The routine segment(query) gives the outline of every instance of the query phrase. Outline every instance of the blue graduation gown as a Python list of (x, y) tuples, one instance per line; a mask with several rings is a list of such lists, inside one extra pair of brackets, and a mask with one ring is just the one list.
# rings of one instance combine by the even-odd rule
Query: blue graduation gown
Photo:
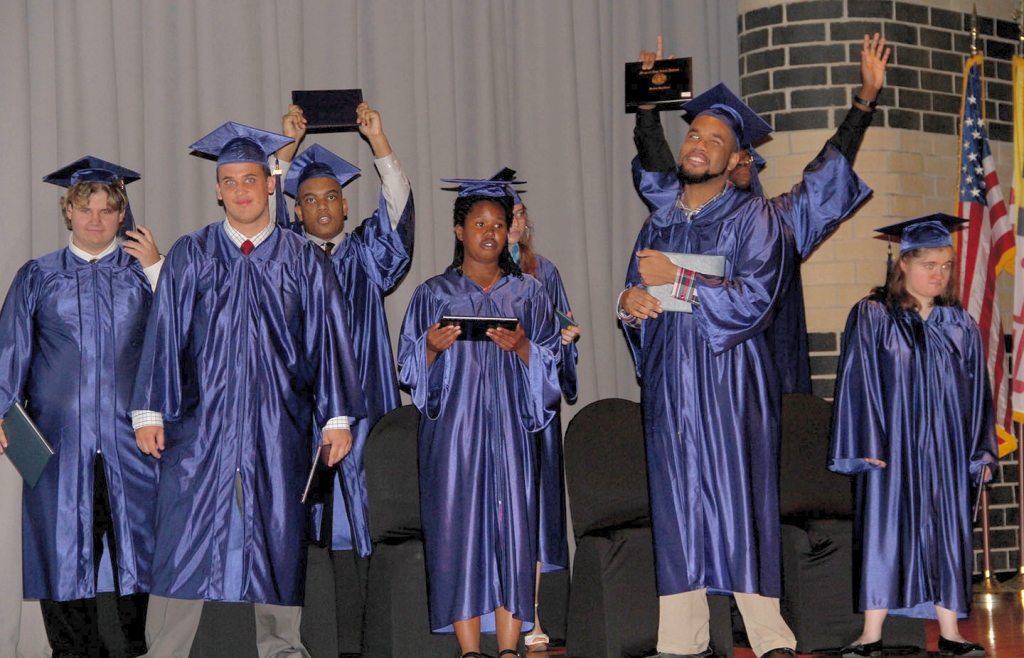
[[(788, 249), (793, 250), (794, 267), (792, 277), (785, 282), (775, 320), (766, 330), (766, 337), (782, 386), (782, 393), (811, 393), (811, 385), (806, 322), (800, 264), (852, 214), (871, 194), (871, 190), (854, 172), (851, 164), (833, 144), (828, 142), (804, 170), (801, 181), (788, 192), (770, 199), (780, 212), (787, 229), (785, 235)], [(633, 160), (633, 175), (637, 190), (652, 210), (673, 203), (679, 195), (680, 185), (676, 172), (649, 172), (642, 170), (638, 157)], [(761, 192), (756, 172), (752, 172), (755, 180), (750, 190)]]
[[(392, 229), (385, 199), (381, 193), (377, 210), (354, 231), (347, 235), (329, 257), (342, 291), (347, 321), (357, 359), (361, 384), (365, 398), (367, 417), (353, 427), (353, 449), (339, 465), (341, 473), (334, 480), (332, 549), (338, 550), (356, 549), (361, 556), (368, 556), (371, 551), (363, 453), (367, 436), (377, 420), (401, 404), (383, 297), (406, 275), (411, 263), (414, 240), (414, 204), (411, 192), (397, 226)], [(320, 532), (319, 522), (316, 528), (317, 537)], [(344, 497), (341, 490), (342, 483), (345, 487)], [(316, 428), (318, 442), (320, 428)]]
[(25, 597), (65, 601), (96, 596), (93, 542), (93, 480), (97, 450), (103, 454), (117, 548), (119, 591), (122, 596), (149, 590), (154, 541), (156, 463), (138, 450), (128, 414), (130, 397), (152, 298), (151, 286), (137, 260), (119, 248), (92, 265), (65, 248), (26, 263), (17, 274), (0, 313), (0, 408), (5, 414), (14, 402), (27, 399), (29, 413), (56, 453), (34, 488), (23, 488), (23, 572)]
[[(562, 459), (562, 432), (560, 416), (561, 404), (557, 406), (554, 418), (548, 426), (534, 435), (539, 457), (539, 560), (542, 564), (542, 570), (549, 571), (568, 568), (567, 527)], [(556, 308), (564, 314), (571, 311), (558, 270), (549, 260), (535, 253), (536, 268), (533, 276), (541, 282)], [(560, 346), (559, 381), (562, 393), (570, 404), (577, 400), (577, 348), (575, 342)]]
[(226, 580), (228, 541), (236, 471), (242, 480), (242, 529), (241, 600), (295, 606), (303, 602), (305, 505), (299, 503), (310, 464), (312, 428), (336, 416), (364, 417), (365, 413), (340, 292), (322, 251), (290, 231), (276, 230), (247, 257), (230, 241), (219, 221), (179, 239), (168, 253), (150, 317), (131, 409), (160, 411), (164, 416), (166, 449), (161, 459), (152, 593), (169, 598), (223, 600), (238, 595)]
[(673, 203), (650, 215), (638, 237), (626, 278), (627, 287), (641, 285), (635, 252), (642, 249), (726, 256), (725, 278), (698, 286), (699, 301), (692, 314), (671, 312), (643, 321), (638, 328), (625, 327), (641, 382), (658, 590), (663, 595), (709, 588), (781, 596), (777, 458), (781, 394), (763, 331), (773, 318), (776, 301), (791, 266), (790, 254), (783, 244), (783, 224), (777, 209), (765, 200), (729, 187), (689, 220)]
[[(962, 308), (934, 307), (926, 321), (915, 311), (888, 308), (880, 301), (866, 298), (853, 307), (847, 322), (836, 389), (829, 469), (840, 473), (856, 475), (857, 530), (862, 548), (859, 610), (887, 608), (891, 614), (935, 619), (935, 603), (965, 617), (970, 609), (973, 559), (970, 479), (977, 481), (984, 464), (995, 470), (997, 463), (992, 399), (980, 332), (974, 320)], [(884, 469), (865, 463), (865, 456), (887, 462)]]
[[(532, 436), (552, 421), (559, 401), (558, 366), (560, 335), (552, 303), (536, 278), (504, 276), (487, 292), (452, 268), (422, 284), (415, 291), (404, 319), (399, 345), (399, 379), (411, 389), (414, 404), (422, 411), (418, 442), (421, 507), (429, 588), (430, 626), (435, 632), (452, 632), (452, 622), (480, 616), (484, 632), (494, 631), (493, 611), (502, 605), (529, 630), (533, 621), (534, 581), (537, 557), (537, 505), (534, 490), (535, 445)], [(426, 363), (426, 330), (444, 315), (517, 317), (531, 343), (529, 368), (513, 353), (506, 352), (490, 341), (459, 341), (437, 356), (429, 370)]]

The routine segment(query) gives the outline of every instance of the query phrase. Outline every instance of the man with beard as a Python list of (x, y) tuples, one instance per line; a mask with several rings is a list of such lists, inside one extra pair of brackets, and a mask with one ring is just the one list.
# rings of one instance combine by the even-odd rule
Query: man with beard
[[(883, 85), (885, 71), (890, 52), (883, 37), (877, 33), (872, 36), (864, 35), (860, 63), (861, 88), (854, 94), (851, 108), (835, 133), (805, 170), (803, 180), (786, 193), (771, 200), (784, 212), (782, 216), (792, 239), (791, 244), (795, 252), (794, 274), (780, 298), (776, 319), (766, 330), (773, 361), (780, 378), (783, 393), (811, 393), (811, 384), (807, 334), (800, 265), (849, 216), (870, 191), (858, 181), (853, 171), (853, 163), (867, 129), (871, 125), (877, 97)], [(634, 161), (633, 171), (637, 189), (651, 210), (675, 200), (679, 193), (676, 164), (665, 137), (656, 106), (648, 105), (639, 108), (634, 135), (638, 156)], [(736, 188), (764, 196), (757, 173), (766, 164), (750, 144), (746, 144), (740, 153), (740, 161), (729, 177)], [(662, 57), (662, 38), (658, 37), (656, 51), (641, 51), (642, 68), (649, 69)], [(842, 190), (826, 204), (808, 203), (823, 185)]]
[[(773, 319), (776, 301), (791, 272), (792, 260), (784, 241), (784, 226), (778, 209), (765, 200), (736, 190), (727, 178), (738, 163), (740, 145), (756, 141), (771, 128), (721, 84), (686, 104), (693, 119), (678, 158), (683, 193), (648, 217), (638, 237), (618, 306), (641, 383), (660, 610), (658, 649), (663, 655), (710, 656), (707, 588), (733, 592), (745, 623), (752, 648), (758, 656), (793, 656), (797, 641), (778, 611), (781, 590), (777, 455), (781, 398), (763, 332)], [(674, 265), (664, 252), (721, 256), (725, 259), (724, 277), (709, 277)], [(692, 312), (663, 312), (662, 303), (645, 288), (670, 283), (674, 297), (692, 303)]]

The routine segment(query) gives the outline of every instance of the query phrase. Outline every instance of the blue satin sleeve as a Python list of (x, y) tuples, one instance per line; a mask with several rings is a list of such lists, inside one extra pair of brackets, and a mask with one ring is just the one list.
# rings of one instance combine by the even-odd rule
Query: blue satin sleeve
[(886, 320), (886, 312), (879, 302), (862, 300), (849, 314), (843, 336), (843, 344), (835, 389), (831, 443), (828, 468), (835, 472), (850, 475), (881, 468), (864, 461), (865, 457), (889, 462), (886, 409), (886, 382), (882, 372), (879, 356)]
[(410, 192), (406, 205), (395, 228), (391, 228), (391, 222), (383, 192), (379, 195), (378, 209), (354, 231), (353, 235), (364, 247), (356, 251), (361, 261), (367, 277), (383, 291), (387, 292), (396, 286), (409, 269), (413, 252), (415, 228), (415, 212), (412, 192)]
[(182, 355), (188, 346), (189, 337), (188, 333), (194, 308), (198, 273), (193, 265), (204, 258), (187, 235), (178, 240), (167, 254), (154, 295), (129, 410), (148, 410), (162, 413), (165, 421), (179, 419), (185, 410), (198, 401), (198, 392), (195, 387), (194, 373), (183, 373)]
[[(561, 352), (559, 366), (559, 381), (563, 395), (570, 404), (577, 400), (577, 373), (576, 369), (578, 354), (575, 340), (567, 345), (563, 345), (559, 342)], [(571, 309), (559, 271), (554, 265), (542, 257), (538, 257), (539, 264), (543, 264), (543, 271), (538, 273), (548, 295), (551, 299), (556, 309), (565, 314), (571, 313)]]
[(973, 320), (969, 320), (967, 331), (969, 335), (965, 357), (969, 379), (964, 383), (969, 389), (961, 392), (961, 400), (970, 400), (970, 407), (973, 412), (967, 418), (967, 436), (972, 438), (969, 456), (971, 479), (976, 483), (980, 480), (982, 468), (988, 466), (990, 475), (986, 481), (990, 481), (998, 467), (998, 450), (996, 437), (994, 408), (984, 349), (980, 330)]
[[(701, 279), (704, 285), (698, 284), (698, 299), (692, 310), (699, 330), (709, 343), (714, 354), (718, 355), (764, 331), (774, 318), (775, 303), (784, 284), (788, 280), (793, 264), (791, 255), (786, 248), (781, 220), (766, 208), (767, 202), (761, 199), (755, 199), (743, 206), (735, 233), (735, 243), (726, 255), (726, 274), (724, 279), (715, 280)], [(715, 253), (710, 250), (697, 253)]]
[(821, 153), (804, 168), (802, 180), (787, 193), (774, 198), (770, 201), (779, 209), (783, 221), (791, 228), (801, 260), (806, 259), (818, 245), (828, 238), (851, 213), (871, 195), (872, 191), (855, 173), (849, 161), (830, 143), (826, 143)]
[(32, 260), (19, 270), (9, 289), (0, 313), (0, 336), (4, 336), (0, 343), (0, 417), (4, 416), (15, 402), (21, 401), (32, 355), (34, 339), (33, 317), (36, 299), (35, 282), (40, 274)]
[(420, 285), (415, 291), (406, 312), (399, 337), (398, 360), (399, 382), (410, 389), (413, 404), (430, 419), (437, 419), (442, 410), (448, 389), (450, 365), (447, 350), (440, 352), (428, 367), (426, 349), (427, 330), (444, 315), (442, 304), (427, 287)]
[(316, 401), (314, 412), (316, 426), (322, 428), (331, 417), (346, 416), (356, 419), (365, 418), (366, 411), (359, 374), (346, 317), (345, 304), (337, 279), (323, 252), (307, 242), (304, 246), (303, 261), (309, 286), (304, 290), (307, 295), (304, 331), (305, 359), (307, 363), (318, 364), (316, 379)]
[(665, 172), (653, 172), (643, 169), (638, 156), (633, 158), (631, 165), (632, 174), (635, 188), (650, 212), (675, 202), (682, 190), (676, 170)]
[(517, 375), (516, 384), (519, 389), (518, 400), (524, 429), (530, 433), (542, 431), (552, 420), (560, 406), (560, 394), (558, 372), (558, 362), (560, 358), (560, 335), (558, 321), (550, 301), (544, 293), (526, 301), (521, 325), (530, 342), (529, 365), (525, 364), (516, 355), (514, 360)]

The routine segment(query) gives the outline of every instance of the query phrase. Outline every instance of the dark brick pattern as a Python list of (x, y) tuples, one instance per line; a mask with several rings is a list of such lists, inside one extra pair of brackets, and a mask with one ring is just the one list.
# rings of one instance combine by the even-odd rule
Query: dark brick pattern
[[(1019, 565), (1020, 549), (1018, 545), (1020, 517), (1019, 519), (1018, 462), (1015, 453), (1000, 459), (1000, 469), (989, 486), (989, 516), (992, 569), (995, 573), (1016, 571)], [(811, 366), (812, 392), (816, 395), (831, 400), (834, 394), (836, 371), (840, 354), (841, 333), (820, 332), (808, 334)], [(982, 540), (980, 521), (973, 534), (975, 561), (975, 574), (981, 574), (983, 570)]]
[[(859, 56), (862, 34), (882, 32), (893, 49), (876, 125), (944, 134), (957, 134), (964, 66), (970, 47), (970, 14), (894, 0), (803, 0), (753, 10), (739, 16), (741, 93), (778, 131), (836, 127), (845, 115), (845, 109), (859, 85)], [(1018, 27), (1013, 21), (979, 15), (978, 50), (985, 55), (986, 108), (990, 140), (1012, 141), (1011, 59), (1016, 47)]]

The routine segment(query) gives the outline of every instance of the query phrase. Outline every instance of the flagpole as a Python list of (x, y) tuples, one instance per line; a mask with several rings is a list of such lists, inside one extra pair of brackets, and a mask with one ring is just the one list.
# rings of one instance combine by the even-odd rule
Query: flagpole
[[(983, 576), (979, 583), (974, 586), (974, 593), (993, 594), (1007, 591), (992, 574), (991, 563), (991, 553), (989, 513), (989, 496), (988, 489), (980, 482), (981, 492), (982, 533), (983, 545), (982, 555), (983, 559)], [(972, 15), (970, 55), (972, 59), (978, 55), (977, 42), (978, 33), (977, 20), (977, 10), (975, 4)]]
[[(1018, 440), (1017, 454), (1018, 470), (1018, 552), (1019, 556), (1017, 571), (1013, 578), (1003, 583), (1003, 587), (1012, 591), (1024, 591), (1024, 473), (1021, 468), (1024, 464), (1024, 439), (1021, 422), (1014, 422), (1014, 433)], [(1020, 0), (1018, 7), (1012, 15), (1018, 26), (1018, 40), (1016, 52), (1017, 57), (1024, 57), (1024, 0)], [(1017, 144), (1016, 133), (1015, 129), (1015, 149), (1023, 148), (1024, 144)], [(1015, 198), (1015, 205), (1019, 207), (1024, 200)], [(1024, 271), (1019, 271), (1015, 270), (1015, 276), (1024, 276)], [(1020, 349), (1024, 343), (1015, 345), (1015, 349)], [(1020, 176), (1021, 172), (1015, 171), (1015, 176)], [(1016, 79), (1013, 84), (1018, 85)]]
[[(1024, 551), (1020, 549), (1024, 546), (1024, 495), (1020, 495), (1024, 490), (1020, 487), (1024, 486), (1024, 476), (1021, 472), (1021, 465), (1024, 465), (1024, 437), (1021, 432), (1021, 423), (1014, 423), (1014, 433), (1018, 441), (1017, 455), (1018, 467), (1018, 548), (1019, 556), (1017, 572), (1013, 578), (1002, 584), (1003, 589), (1014, 591), (1024, 591)], [(1021, 0), (1022, 10), (1024, 9), (1024, 0)], [(1024, 18), (1024, 11), (1020, 14)]]

